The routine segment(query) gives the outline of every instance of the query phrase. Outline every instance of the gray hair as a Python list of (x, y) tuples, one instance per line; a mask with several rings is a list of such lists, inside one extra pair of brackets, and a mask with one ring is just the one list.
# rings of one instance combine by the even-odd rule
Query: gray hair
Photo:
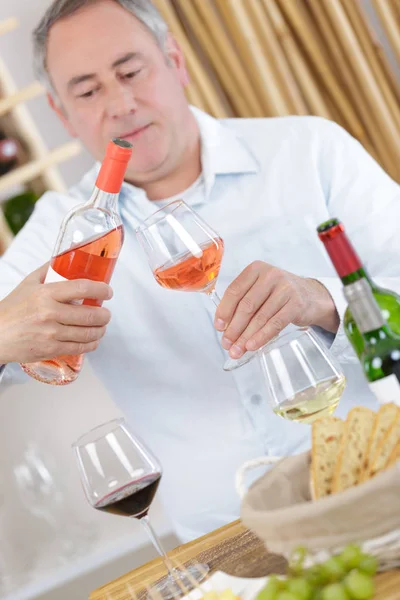
[[(79, 10), (96, 2), (96, 0), (54, 0), (45, 13), (43, 17), (33, 33), (33, 41), (34, 69), (35, 75), (50, 91), (54, 91), (53, 88), (47, 65), (47, 45), (49, 33), (52, 26), (61, 19), (68, 17), (79, 11)], [(132, 14), (151, 32), (162, 51), (165, 52), (165, 47), (168, 30), (168, 26), (153, 3), (149, 0), (112, 0)]]

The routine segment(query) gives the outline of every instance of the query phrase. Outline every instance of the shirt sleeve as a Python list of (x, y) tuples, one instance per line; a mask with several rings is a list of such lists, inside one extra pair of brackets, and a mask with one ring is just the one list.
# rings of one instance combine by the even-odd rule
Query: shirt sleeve
[(36, 203), (35, 210), (27, 223), (15, 238), (0, 260), (0, 300), (8, 295), (26, 276), (46, 262), (50, 260), (62, 220), (68, 209), (67, 204), (68, 197), (52, 192), (48, 192)]
[[(346, 232), (367, 270), (377, 285), (394, 291), (400, 294), (400, 239), (399, 231), (400, 215), (400, 186), (382, 168), (363, 147), (359, 142), (338, 125), (326, 121), (326, 130), (321, 138), (320, 159), (321, 182), (325, 191), (329, 216), (339, 218), (344, 224)], [(335, 302), (341, 321), (337, 335), (332, 337), (332, 351), (351, 360), (356, 360), (355, 354), (347, 339), (343, 327), (343, 318), (347, 304), (344, 297), (341, 280), (337, 277), (318, 277), (317, 279), (327, 288)]]

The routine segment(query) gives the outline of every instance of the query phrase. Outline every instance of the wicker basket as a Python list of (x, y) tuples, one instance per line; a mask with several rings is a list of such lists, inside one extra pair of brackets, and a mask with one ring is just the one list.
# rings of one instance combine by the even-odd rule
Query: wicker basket
[[(331, 555), (340, 552), (348, 543), (359, 543), (362, 549), (378, 558), (380, 572), (400, 567), (400, 462), (394, 467), (357, 486), (335, 495), (312, 501), (310, 487), (310, 452), (292, 457), (264, 457), (246, 462), (238, 471), (236, 477), (236, 489), (242, 500), (241, 516), (243, 523), (262, 539), (269, 550), (289, 558), (292, 551), (299, 545), (306, 546), (310, 552), (305, 565), (309, 566), (323, 561)], [(261, 477), (247, 490), (244, 481), (246, 472), (256, 467), (274, 464), (274, 468)]]

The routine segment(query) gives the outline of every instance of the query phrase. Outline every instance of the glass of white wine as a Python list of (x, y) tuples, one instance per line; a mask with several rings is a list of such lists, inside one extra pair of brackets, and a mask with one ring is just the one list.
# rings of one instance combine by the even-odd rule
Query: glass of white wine
[(336, 409), (345, 388), (346, 380), (338, 362), (332, 354), (318, 339), (311, 328), (300, 328), (283, 334), (270, 342), (258, 351), (262, 370), (264, 374), (268, 390), (269, 401), (275, 413), (288, 420), (304, 423), (310, 423), (323, 416), (332, 414)]

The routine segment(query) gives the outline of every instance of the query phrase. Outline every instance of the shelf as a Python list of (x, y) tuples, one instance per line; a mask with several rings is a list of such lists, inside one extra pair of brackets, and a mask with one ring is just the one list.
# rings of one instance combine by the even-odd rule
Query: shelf
[(6, 34), (7, 33), (17, 28), (18, 26), (18, 21), (15, 17), (11, 17), (7, 19), (6, 20), (0, 21), (0, 35)]
[(27, 101), (39, 95), (44, 94), (45, 90), (40, 83), (35, 81), (30, 85), (15, 93), (0, 99), (0, 118), (9, 112), (19, 104)]
[[(79, 142), (75, 141), (71, 141), (40, 157), (12, 170), (8, 173), (0, 178), (0, 192), (15, 186), (27, 183), (39, 177), (45, 177), (48, 172), (52, 167), (65, 161), (77, 155), (81, 152), (81, 146)], [(63, 189), (57, 191), (63, 191)]]
[[(78, 141), (74, 140), (51, 150), (46, 145), (38, 129), (25, 104), (29, 100), (45, 93), (45, 88), (36, 80), (22, 89), (18, 89), (11, 74), (4, 61), (0, 58), (0, 128), (6, 136), (15, 137), (20, 141), (24, 151), (24, 159), (22, 163), (5, 175), (0, 177), (0, 192), (3, 199), (7, 199), (7, 191), (13, 197), (16, 188), (29, 184), (33, 191), (39, 196), (47, 190), (62, 192), (66, 191), (66, 186), (57, 168), (58, 165), (78, 155), (83, 148)], [(11, 241), (12, 237), (3, 216), (0, 220), (0, 256)], [(11, 17), (0, 22), (0, 35), (10, 33), (18, 27), (18, 20)]]

